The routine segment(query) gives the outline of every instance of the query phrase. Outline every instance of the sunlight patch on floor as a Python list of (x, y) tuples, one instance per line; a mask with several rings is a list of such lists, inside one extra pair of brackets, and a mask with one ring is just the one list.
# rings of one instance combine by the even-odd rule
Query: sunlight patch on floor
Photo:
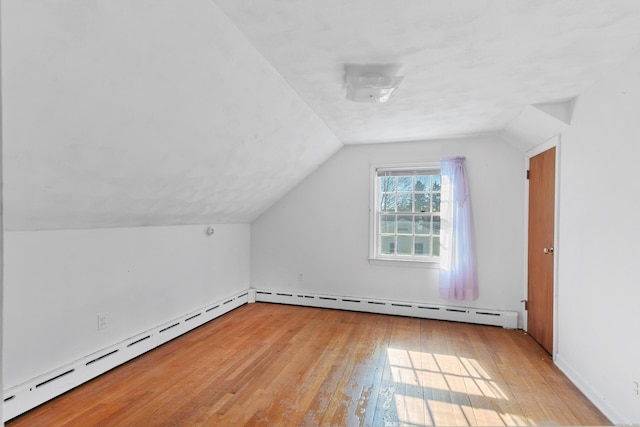
[(398, 418), (400, 422), (404, 425), (433, 426), (433, 422), (427, 408), (425, 400), (418, 397), (408, 396), (396, 393), (394, 397)]
[(392, 380), (396, 383), (404, 385), (395, 390), (393, 396), (399, 422), (404, 425), (420, 426), (445, 425), (534, 425), (531, 419), (522, 415), (512, 413), (515, 403), (509, 401), (509, 397), (501, 387), (475, 359), (442, 354), (403, 350), (389, 347), (387, 350)]
[(389, 348), (388, 352), (391, 368), (392, 378), (395, 382), (424, 387), (436, 388), (455, 392), (505, 400), (509, 400), (508, 396), (504, 393), (500, 387), (478, 364), (476, 360), (453, 356), (402, 350)]

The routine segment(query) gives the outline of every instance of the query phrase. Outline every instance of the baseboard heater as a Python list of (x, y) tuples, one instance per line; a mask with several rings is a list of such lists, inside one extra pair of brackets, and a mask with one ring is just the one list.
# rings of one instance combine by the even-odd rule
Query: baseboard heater
[(131, 337), (119, 343), (88, 355), (74, 362), (20, 384), (4, 391), (3, 421), (7, 421), (78, 386), (183, 334), (249, 302), (265, 302), (346, 310), (471, 323), (490, 325), (513, 329), (517, 328), (517, 311), (502, 311), (375, 299), (305, 293), (250, 289), (220, 300), (188, 314)]
[(326, 295), (307, 293), (274, 291), (270, 290), (256, 290), (256, 302), (265, 302), (337, 309), (422, 318), (498, 326), (509, 329), (518, 329), (518, 313), (514, 311), (507, 311), (440, 305), (415, 303), (411, 302), (349, 297), (345, 296)]
[(246, 290), (208, 305), (188, 314), (131, 337), (114, 345), (100, 350), (60, 368), (37, 377), (4, 391), (3, 414), (3, 421), (7, 421), (80, 385), (183, 334), (249, 302), (249, 291)]

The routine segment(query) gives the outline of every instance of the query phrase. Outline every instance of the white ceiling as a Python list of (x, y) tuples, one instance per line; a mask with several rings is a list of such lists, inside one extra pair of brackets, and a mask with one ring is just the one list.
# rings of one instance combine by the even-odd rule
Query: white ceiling
[[(640, 2), (636, 0), (615, 1), (587, 0), (348, 0), (259, 0), (214, 0), (267, 59), (344, 143), (385, 142), (459, 136), (503, 129), (525, 105), (564, 100), (574, 97), (597, 79), (599, 75), (640, 48)], [(405, 79), (395, 97), (388, 105), (350, 103), (344, 100), (344, 67), (346, 63), (365, 64), (400, 64)]]
[[(345, 144), (444, 138), (503, 130), (520, 113), (533, 104), (560, 101), (575, 97), (602, 75), (640, 49), (640, 0), (463, 0), (447, 1), (401, 0), (2, 0), (2, 55), (4, 200), (6, 229), (15, 230), (250, 222)], [(406, 77), (395, 97), (387, 104), (357, 104), (344, 99), (344, 64), (397, 64)]]

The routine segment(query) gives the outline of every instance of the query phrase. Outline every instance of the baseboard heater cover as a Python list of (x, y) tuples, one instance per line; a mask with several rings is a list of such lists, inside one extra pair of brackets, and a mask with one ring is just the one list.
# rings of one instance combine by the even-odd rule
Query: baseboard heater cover
[(301, 293), (291, 294), (280, 291), (256, 290), (256, 301), (336, 309), (413, 317), (497, 326), (509, 329), (518, 329), (518, 313), (514, 311), (493, 310), (464, 307), (449, 306), (376, 299), (353, 298), (348, 296), (324, 295), (309, 293)]
[(307, 293), (303, 294), (251, 289), (231, 297), (219, 300), (200, 309), (141, 333), (117, 344), (93, 353), (70, 364), (37, 377), (4, 391), (3, 412), (3, 421), (7, 421), (80, 385), (142, 354), (249, 302), (255, 296), (255, 301), (338, 309), (472, 323), (500, 326), (513, 329), (517, 329), (517, 312), (409, 303), (411, 302), (358, 298), (345, 296), (323, 295)]
[(248, 299), (248, 290), (222, 299), (195, 311), (129, 338), (116, 344), (93, 353), (66, 365), (13, 387), (4, 391), (3, 412), (3, 421), (7, 421), (80, 385), (175, 338), (247, 303)]

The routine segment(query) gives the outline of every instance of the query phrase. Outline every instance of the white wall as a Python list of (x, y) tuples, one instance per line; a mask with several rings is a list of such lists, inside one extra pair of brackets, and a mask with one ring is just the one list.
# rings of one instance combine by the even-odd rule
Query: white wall
[(638, 333), (640, 301), (640, 284), (638, 266), (640, 235), (638, 185), (640, 181), (640, 115), (640, 55), (613, 72), (577, 99), (572, 125), (562, 138), (560, 157), (561, 164), (558, 305), (558, 363), (616, 423), (640, 423), (640, 397), (634, 393), (632, 381), (640, 381), (640, 341)]
[[(5, 232), (4, 339), (4, 390), (103, 348), (204, 306), (208, 303), (248, 288), (250, 284), (250, 225), (214, 225), (215, 233), (211, 238), (204, 235), (205, 226), (188, 226), (14, 232)], [(100, 332), (97, 328), (97, 314), (108, 313), (108, 327)]]
[[(279, 290), (303, 290), (309, 292), (421, 302), (446, 303), (438, 297), (438, 269), (369, 265), (369, 240), (370, 164), (395, 163), (439, 160), (454, 155), (466, 156), (471, 189), (478, 250), (480, 297), (476, 302), (464, 305), (486, 308), (520, 310), (523, 290), (523, 223), (524, 154), (496, 137), (389, 144), (355, 145), (346, 146), (252, 224), (252, 287)], [(298, 281), (298, 273), (304, 273), (304, 281)]]

